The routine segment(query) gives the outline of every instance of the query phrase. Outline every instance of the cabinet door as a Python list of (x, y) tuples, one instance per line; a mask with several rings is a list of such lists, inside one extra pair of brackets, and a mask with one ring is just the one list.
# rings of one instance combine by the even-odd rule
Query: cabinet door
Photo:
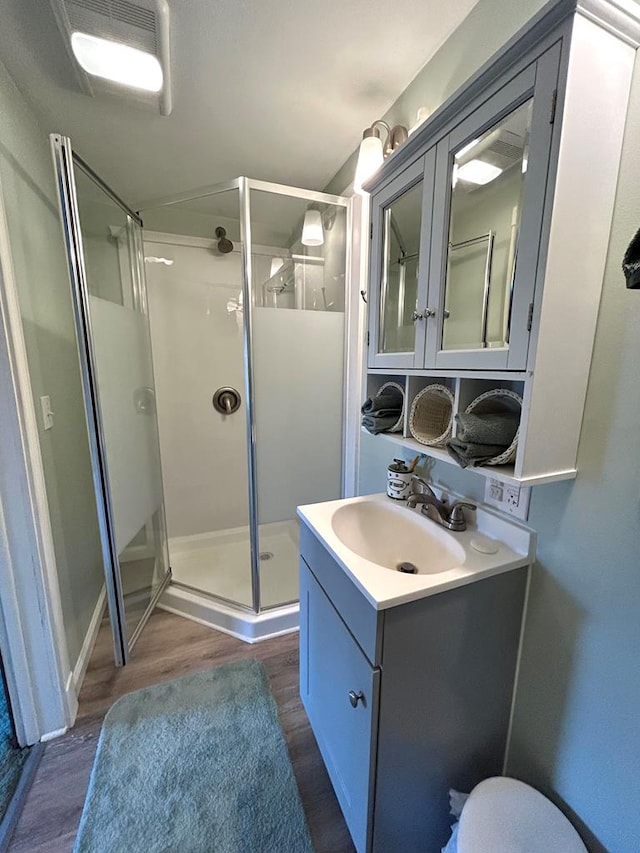
[[(313, 575), (301, 559), (300, 582), (300, 692), (317, 742), (357, 851), (363, 853), (370, 849), (378, 707), (379, 671), (371, 666)], [(358, 697), (355, 707), (351, 702)]]
[(438, 309), (428, 321), (427, 342), (427, 365), (435, 368), (522, 370), (526, 368), (533, 301), (540, 255), (560, 49), (557, 45), (496, 92), (438, 143), (430, 275), (430, 300)]
[(423, 366), (426, 324), (428, 271), (435, 162), (435, 147), (399, 175), (372, 198), (372, 216), (369, 303), (369, 367), (411, 368)]

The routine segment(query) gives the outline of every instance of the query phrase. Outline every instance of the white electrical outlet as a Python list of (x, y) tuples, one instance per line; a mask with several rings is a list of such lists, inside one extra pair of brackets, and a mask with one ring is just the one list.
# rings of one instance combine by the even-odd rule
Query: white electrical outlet
[(504, 512), (523, 520), (527, 520), (530, 500), (531, 487), (525, 487), (504, 483), (490, 477), (486, 482), (485, 489), (485, 503), (495, 507)]

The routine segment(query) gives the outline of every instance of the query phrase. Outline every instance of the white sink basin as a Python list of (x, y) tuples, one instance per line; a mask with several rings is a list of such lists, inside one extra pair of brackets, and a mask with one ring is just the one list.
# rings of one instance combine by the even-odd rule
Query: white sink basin
[[(530, 564), (535, 551), (535, 535), (531, 530), (507, 520), (480, 506), (475, 514), (468, 517), (469, 528), (463, 532), (449, 532), (404, 503), (391, 500), (385, 495), (371, 495), (298, 507), (298, 514), (303, 522), (318, 539), (346, 574), (375, 608), (380, 610), (460, 586), (498, 573)], [(405, 573), (397, 570), (399, 563), (412, 563), (417, 573)], [(491, 553), (482, 553), (486, 539), (491, 539)]]
[(409, 564), (418, 570), (413, 574), (432, 574), (446, 571), (464, 562), (466, 552), (450, 533), (434, 524), (429, 525), (417, 514), (407, 510), (406, 505), (402, 506), (372, 500), (344, 504), (332, 516), (332, 528), (339, 540), (351, 551), (370, 562), (394, 571), (399, 571), (399, 566)]

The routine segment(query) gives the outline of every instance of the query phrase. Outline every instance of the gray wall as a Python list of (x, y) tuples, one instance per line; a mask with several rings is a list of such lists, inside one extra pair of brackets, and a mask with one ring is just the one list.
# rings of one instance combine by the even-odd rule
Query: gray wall
[[(626, 245), (640, 224), (640, 69), (637, 63), (623, 154), (606, 274), (579, 453), (577, 481), (534, 487), (529, 521), (539, 534), (538, 561), (534, 569), (508, 768), (509, 773), (535, 785), (561, 805), (579, 827), (590, 849), (629, 853), (638, 850), (640, 835), (640, 742), (638, 722), (640, 703), (640, 480), (640, 383), (637, 376), (640, 351), (640, 292), (626, 290), (619, 265)], [(393, 107), (392, 118), (412, 122), (415, 107), (422, 103), (433, 108), (542, 5), (534, 0), (515, 4), (493, 0), (482, 0)], [(360, 481), (363, 492), (384, 490), (384, 463), (394, 455), (390, 445), (386, 454), (372, 448), (376, 440), (364, 437)], [(470, 496), (482, 497), (482, 478), (441, 463), (431, 467), (429, 475)], [(349, 182), (353, 166), (349, 162), (335, 179), (342, 187)]]
[(49, 395), (55, 416), (54, 428), (45, 432), (37, 409), (42, 455), (70, 663), (74, 668), (103, 584), (102, 561), (92, 481), (69, 285), (47, 133), (42, 129), (4, 68), (0, 64), (0, 173), (9, 229), (10, 244), (25, 336), (33, 396), (38, 406), (40, 395)]

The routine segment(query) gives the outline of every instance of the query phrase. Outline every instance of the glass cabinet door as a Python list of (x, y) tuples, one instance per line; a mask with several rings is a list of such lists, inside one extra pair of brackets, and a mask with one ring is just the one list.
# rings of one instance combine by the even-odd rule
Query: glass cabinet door
[(370, 283), (369, 367), (421, 367), (424, 353), (428, 259), (435, 153), (434, 149), (402, 173), (374, 198), (372, 204), (372, 257)]
[(431, 300), (437, 307), (427, 330), (427, 365), (440, 368), (526, 369), (531, 308), (533, 302), (552, 130), (550, 111), (556, 83), (559, 55), (554, 47), (538, 61), (514, 78), (438, 143), (437, 153), (434, 230), (430, 272)]

